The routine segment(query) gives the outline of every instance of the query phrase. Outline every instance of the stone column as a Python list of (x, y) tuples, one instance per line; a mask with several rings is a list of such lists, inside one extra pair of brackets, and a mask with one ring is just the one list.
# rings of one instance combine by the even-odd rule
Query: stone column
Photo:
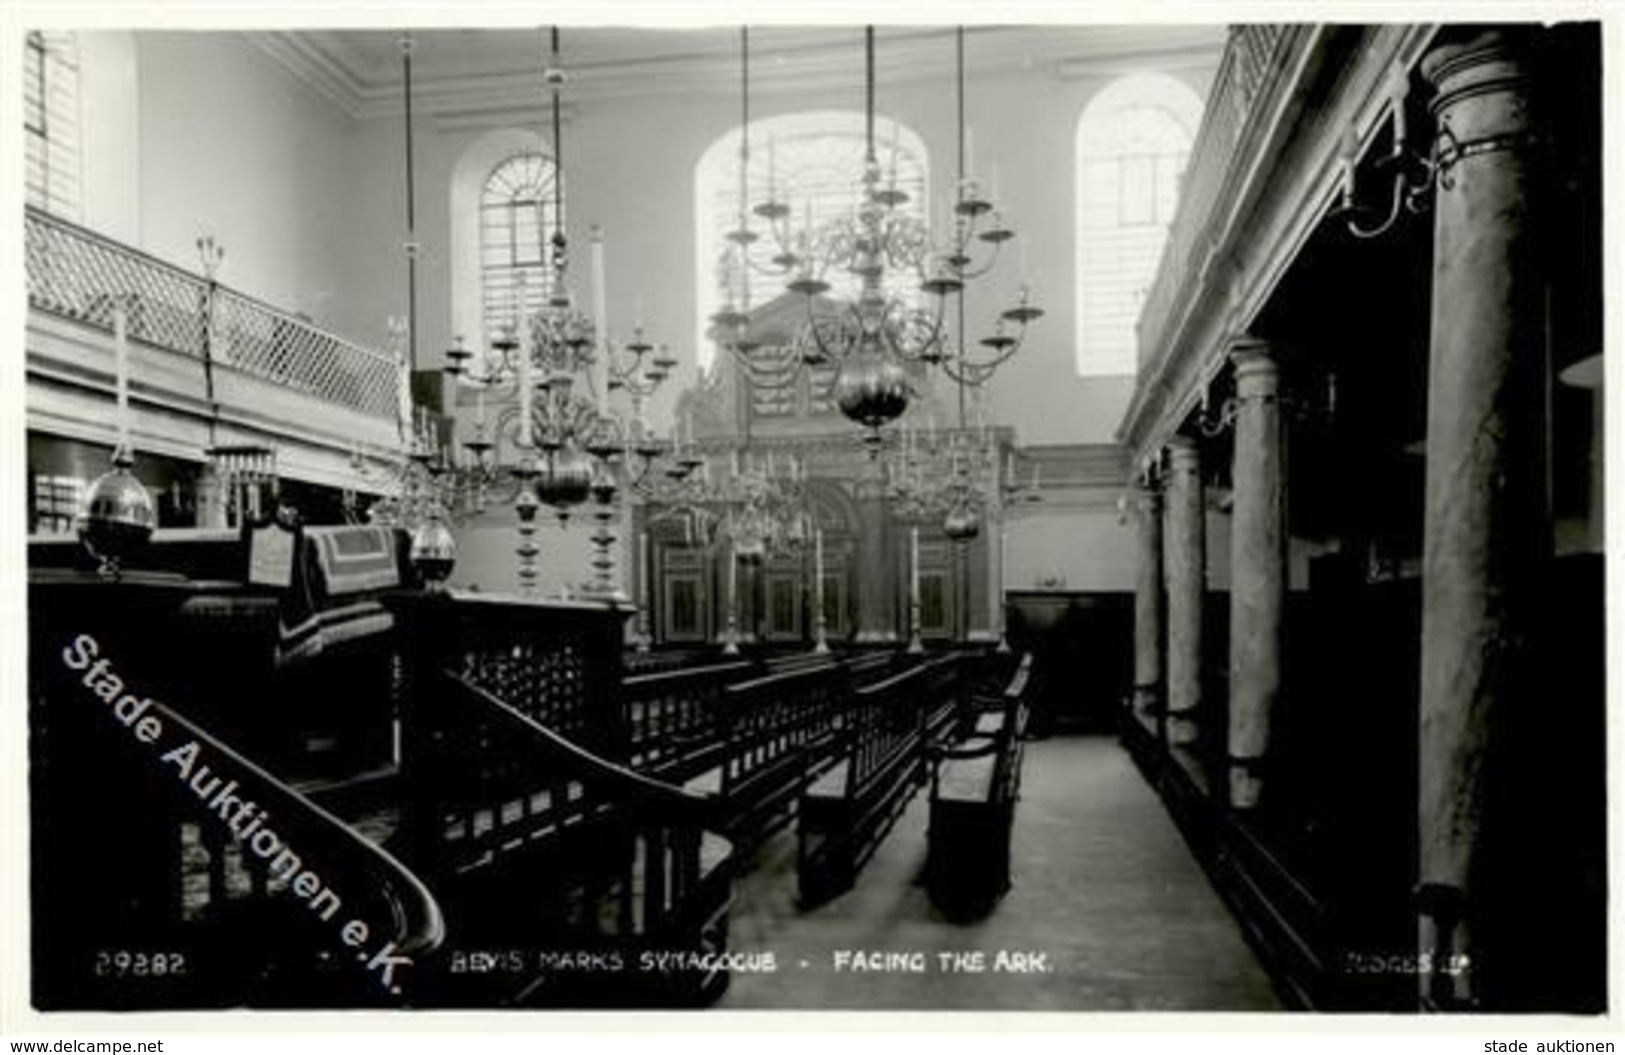
[(890, 643), (898, 641), (896, 593), (898, 577), (894, 568), (883, 480), (879, 463), (871, 460), (863, 466), (856, 484), (856, 493), (860, 529), (857, 541), (857, 574), (856, 581), (858, 624), (855, 640), (861, 644)]
[(1284, 434), (1278, 400), (1278, 369), (1265, 342), (1243, 337), (1232, 348), (1237, 392), (1232, 475), (1233, 488), (1229, 654), (1229, 803), (1235, 809), (1256, 807), (1262, 788), (1262, 767), (1268, 748), (1271, 714), (1281, 689), (1283, 615), (1286, 595), (1287, 553), (1285, 522)]
[(1163, 642), (1165, 615), (1165, 598), (1163, 584), (1163, 546), (1162, 503), (1158, 482), (1154, 478), (1138, 487), (1134, 502), (1138, 520), (1138, 558), (1135, 609), (1135, 678), (1133, 708), (1135, 719), (1161, 739), (1163, 732), (1162, 710), (1164, 685), (1163, 676)]
[(1203, 609), (1205, 590), (1205, 522), (1203, 488), (1200, 472), (1200, 451), (1193, 439), (1176, 436), (1169, 444), (1170, 461), (1166, 489), (1166, 529), (1165, 548), (1167, 599), (1167, 704), (1166, 733), (1169, 746), (1185, 748), (1195, 744), (1199, 734), (1200, 705), (1202, 701)]
[(1450, 38), (1424, 58), (1423, 73), (1439, 90), (1432, 107), (1443, 139), (1436, 193), (1423, 556), (1419, 771), (1419, 942), (1435, 967), (1424, 994), (1439, 1007), (1471, 1005), (1480, 995), (1473, 968), (1473, 874), (1485, 794), (1485, 763), (1500, 711), (1515, 702), (1527, 660), (1528, 599), (1551, 549), (1544, 473), (1545, 425), (1544, 262), (1532, 199), (1538, 166), (1533, 162), (1524, 30), (1490, 30)]

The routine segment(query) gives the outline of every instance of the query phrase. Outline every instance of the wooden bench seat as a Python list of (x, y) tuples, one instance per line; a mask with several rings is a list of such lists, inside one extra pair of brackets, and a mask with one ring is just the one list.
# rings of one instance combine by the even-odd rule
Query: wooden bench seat
[(802, 905), (814, 906), (849, 889), (921, 784), (927, 716), (941, 700), (955, 695), (959, 656), (949, 655), (923, 661), (905, 670), (856, 689), (843, 710), (838, 728), (840, 748), (834, 762), (810, 782), (799, 801), (798, 850), (798, 881)]
[(992, 798), (998, 769), (997, 759), (991, 754), (977, 757), (952, 759), (939, 764), (935, 801), (947, 801), (984, 802)]
[(1010, 887), (1010, 836), (1019, 792), (1023, 736), (1027, 719), (1027, 691), (1031, 669), (1031, 654), (1024, 657), (999, 699), (987, 701), (961, 725), (967, 734), (955, 744), (933, 748), (926, 884), (933, 903), (950, 918), (967, 918), (985, 914)]

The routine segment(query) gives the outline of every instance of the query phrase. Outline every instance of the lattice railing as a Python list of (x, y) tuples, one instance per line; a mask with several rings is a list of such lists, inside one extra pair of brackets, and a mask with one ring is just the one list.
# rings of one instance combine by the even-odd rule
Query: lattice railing
[(1292, 27), (1274, 24), (1232, 26), (1182, 182), (1180, 200), (1154, 280), (1146, 296), (1138, 324), (1141, 364), (1162, 347), (1166, 328), (1176, 313), (1184, 282), (1193, 275), (1211, 247), (1211, 222), (1231, 169), (1246, 158), (1237, 158), (1237, 147), (1247, 127), (1275, 99), (1275, 81), (1281, 73), (1275, 59)]
[[(30, 208), (26, 215), (26, 276), (30, 308), (111, 332), (114, 305), (124, 298), (130, 338), (193, 357), (211, 356), (215, 363), (372, 416), (390, 418), (397, 412), (397, 367), (390, 355), (346, 341), (290, 314), (43, 211)], [(213, 327), (206, 326), (212, 302)]]

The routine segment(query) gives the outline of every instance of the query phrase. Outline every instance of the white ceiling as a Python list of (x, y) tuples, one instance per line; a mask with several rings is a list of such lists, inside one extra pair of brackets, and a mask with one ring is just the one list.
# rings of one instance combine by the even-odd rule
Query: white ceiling
[[(696, 28), (566, 27), (561, 31), (561, 64), (570, 74), (565, 98), (578, 101), (670, 93), (737, 94), (740, 58), (738, 26)], [(1067, 25), (969, 27), (966, 31), (966, 64), (969, 78), (1011, 71), (1034, 71), (1061, 77), (1105, 75), (1151, 64), (1213, 66), (1226, 37), (1223, 25)], [(433, 28), (412, 31), (414, 96), (425, 111), (443, 116), (470, 113), (485, 105), (496, 110), (516, 99), (534, 100), (540, 88), (540, 70), (547, 62), (548, 34), (539, 28)], [(395, 30), (300, 29), (250, 33), (263, 48), (359, 118), (398, 113), (401, 75), (400, 33)], [(855, 90), (863, 83), (863, 27), (770, 25), (751, 27), (752, 91)], [(953, 77), (954, 28), (917, 25), (877, 28), (877, 74), (882, 83)]]

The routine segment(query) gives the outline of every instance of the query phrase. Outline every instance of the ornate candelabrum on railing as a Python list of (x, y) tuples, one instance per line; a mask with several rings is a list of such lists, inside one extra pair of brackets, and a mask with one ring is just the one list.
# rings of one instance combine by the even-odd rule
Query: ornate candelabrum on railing
[[(909, 364), (938, 365), (955, 380), (980, 385), (1020, 348), (1028, 324), (1041, 315), (1024, 285), (1016, 305), (1002, 312), (993, 332), (974, 352), (946, 339), (945, 308), (949, 296), (962, 296), (966, 283), (991, 271), (1003, 244), (1016, 236), (967, 170), (968, 138), (964, 117), (963, 28), (956, 35), (960, 141), (959, 176), (952, 202), (952, 220), (938, 231), (903, 209), (911, 197), (897, 185), (895, 125), (891, 179), (886, 178), (875, 149), (875, 55), (873, 27), (865, 27), (866, 101), (865, 152), (856, 207), (849, 212), (815, 222), (811, 202), (804, 202), (800, 228), (794, 224), (795, 203), (779, 196), (770, 173), (768, 199), (747, 212), (749, 107), (748, 31), (742, 32), (744, 120), (741, 136), (739, 227), (727, 235), (731, 273), (727, 303), (712, 318), (721, 345), (742, 364), (751, 382), (773, 388), (789, 385), (802, 368), (834, 366), (831, 396), (843, 414), (865, 428), (864, 442), (875, 456), (884, 444), (880, 429), (906, 411), (913, 394)], [(765, 346), (750, 337), (749, 275), (754, 270), (782, 279), (787, 289), (805, 298), (806, 321), (790, 346)], [(750, 225), (750, 214), (763, 221), (777, 251), (766, 262), (753, 258), (751, 248), (760, 238)], [(855, 297), (838, 297), (829, 279), (838, 272), (856, 276), (860, 287)], [(917, 291), (906, 296), (887, 290), (888, 272), (910, 275)], [(984, 260), (975, 258), (979, 246), (987, 248)]]

